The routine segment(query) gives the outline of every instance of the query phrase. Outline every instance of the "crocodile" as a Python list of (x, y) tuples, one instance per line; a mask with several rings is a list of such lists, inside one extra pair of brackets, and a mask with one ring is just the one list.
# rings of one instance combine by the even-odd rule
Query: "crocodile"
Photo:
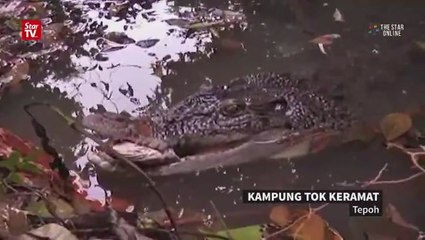
[[(311, 147), (313, 138), (318, 143), (324, 139), (319, 137), (340, 132), (353, 124), (353, 114), (344, 104), (318, 88), (307, 80), (296, 78), (287, 73), (257, 73), (236, 78), (224, 85), (203, 85), (199, 90), (182, 101), (167, 109), (159, 109), (148, 111), (138, 116), (133, 116), (126, 114), (107, 112), (90, 114), (82, 119), (82, 126), (112, 141), (115, 150), (122, 153), (147, 169), (154, 175), (167, 175), (205, 170), (221, 166), (234, 165), (246, 162), (279, 156), (289, 157), (298, 155), (287, 151), (297, 146), (302, 148), (307, 146)], [(103, 159), (110, 154), (103, 154)]]

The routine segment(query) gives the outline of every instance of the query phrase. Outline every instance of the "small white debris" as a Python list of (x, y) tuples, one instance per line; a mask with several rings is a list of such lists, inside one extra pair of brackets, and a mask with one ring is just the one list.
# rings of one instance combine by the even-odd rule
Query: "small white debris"
[(324, 48), (324, 44), (320, 43), (318, 45), (320, 50), (323, 54), (327, 55), (327, 54)]
[(340, 11), (336, 8), (334, 13), (333, 16), (334, 20), (337, 22), (345, 22), (344, 18)]
[(134, 205), (132, 205), (128, 206), (125, 210), (126, 212), (130, 213), (134, 211), (135, 207)]

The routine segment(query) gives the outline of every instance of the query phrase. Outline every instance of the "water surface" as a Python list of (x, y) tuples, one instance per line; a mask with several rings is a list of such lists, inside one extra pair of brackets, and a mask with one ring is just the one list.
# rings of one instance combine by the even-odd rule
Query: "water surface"
[[(425, 1), (397, 1), (383, 2), (347, 0), (341, 1), (218, 1), (161, 1), (151, 3), (151, 7), (139, 8), (135, 19), (130, 24), (122, 20), (98, 18), (98, 10), (88, 11), (88, 16), (109, 26), (107, 31), (124, 31), (124, 25), (132, 26), (124, 32), (136, 41), (146, 39), (160, 39), (155, 46), (145, 49), (132, 44), (121, 50), (106, 54), (110, 60), (101, 62), (69, 52), (60, 56), (56, 62), (31, 71), (32, 78), (17, 91), (6, 93), (0, 103), (1, 112), (0, 123), (20, 135), (38, 142), (28, 118), (23, 111), (23, 106), (33, 101), (46, 101), (58, 106), (67, 114), (76, 116), (89, 113), (90, 109), (101, 105), (109, 111), (127, 111), (137, 115), (139, 109), (149, 103), (147, 97), (156, 97), (161, 105), (170, 106), (194, 92), (206, 81), (218, 84), (227, 83), (231, 78), (260, 71), (290, 72), (300, 77), (304, 77), (321, 87), (332, 89), (365, 118), (378, 119), (387, 113), (425, 103), (425, 59), (424, 54), (414, 47), (415, 41), (425, 40)], [(172, 207), (213, 213), (209, 200), (213, 201), (224, 215), (251, 210), (260, 213), (254, 218), (229, 218), (229, 224), (237, 226), (262, 222), (266, 219), (270, 206), (260, 205), (255, 206), (243, 205), (240, 201), (240, 189), (304, 189), (333, 188), (337, 182), (372, 179), (385, 163), (389, 163), (388, 179), (405, 177), (412, 172), (407, 157), (394, 151), (387, 151), (378, 143), (369, 145), (355, 144), (330, 149), (319, 154), (295, 160), (263, 161), (225, 169), (208, 171), (203, 173), (157, 179), (159, 188)], [(185, 40), (182, 28), (168, 25), (164, 20), (177, 17), (177, 11), (184, 11), (201, 4), (210, 7), (243, 11), (249, 20), (246, 31), (235, 31), (227, 37), (243, 43), (244, 49), (233, 50), (211, 47), (211, 34), (202, 34)], [(46, 127), (55, 147), (64, 155), (69, 167), (78, 171), (83, 170), (87, 163), (86, 156), (75, 154), (90, 142), (74, 132), (52, 113), (40, 107), (36, 112), (36, 116)], [(376, 186), (385, 191), (385, 202), (393, 203), (411, 223), (425, 228), (425, 208), (421, 205), (425, 200), (423, 189), (425, 178), (420, 178), (405, 184)], [(160, 208), (159, 200), (142, 184), (143, 180), (99, 172), (99, 185), (115, 194), (133, 199), (141, 206), (149, 210), (156, 210)], [(332, 205), (322, 211), (321, 215), (342, 234), (350, 239), (350, 229), (347, 224), (348, 210), (346, 206)], [(367, 33), (370, 23), (402, 23), (405, 27), (401, 37), (387, 38)], [(341, 35), (327, 50), (328, 54), (324, 55), (315, 44), (308, 42), (315, 37), (336, 32)], [(164, 68), (163, 77), (153, 74), (152, 64), (160, 61)], [(335, 22), (332, 15), (336, 7), (341, 11), (346, 21), (342, 23)], [(88, 50), (95, 45), (95, 41), (86, 41), (81, 47)], [(119, 89), (128, 90), (129, 86), (134, 90), (134, 96), (125, 95)], [(103, 196), (96, 187), (92, 197)], [(41, 74), (43, 67), (51, 68), (48, 74)]]

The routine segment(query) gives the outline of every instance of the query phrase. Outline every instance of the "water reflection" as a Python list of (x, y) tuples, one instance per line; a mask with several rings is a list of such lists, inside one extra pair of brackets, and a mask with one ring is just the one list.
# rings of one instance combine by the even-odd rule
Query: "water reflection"
[[(110, 52), (105, 55), (111, 60), (102, 62), (95, 61), (88, 57), (73, 58), (73, 62), (80, 68), (85, 69), (91, 69), (96, 65), (95, 69), (80, 74), (77, 78), (73, 78), (66, 82), (49, 79), (45, 80), (44, 83), (58, 88), (83, 105), (86, 110), (101, 103), (108, 111), (126, 111), (131, 112), (141, 106), (147, 105), (148, 101), (145, 96), (151, 96), (153, 92), (161, 83), (161, 79), (152, 73), (152, 64), (165, 58), (167, 62), (160, 62), (164, 64), (169, 61), (177, 61), (181, 60), (181, 54), (191, 52), (201, 52), (205, 50), (204, 43), (210, 41), (209, 37), (204, 37), (200, 40), (195, 38), (191, 39), (185, 39), (181, 35), (181, 30), (177, 27), (170, 27), (164, 20), (178, 17), (174, 10), (164, 1), (151, 4), (154, 10), (149, 10), (141, 11), (134, 20), (135, 24), (131, 25), (125, 32), (129, 37), (137, 41), (148, 39), (159, 39), (160, 41), (152, 47), (148, 49), (144, 49), (139, 47), (134, 44), (128, 45), (120, 51)], [(127, 23), (123, 21), (118, 22), (114, 19), (102, 19), (103, 24), (108, 26), (107, 32), (121, 32)], [(132, 87), (136, 99), (125, 96), (118, 90), (129, 85)], [(98, 11), (89, 11), (87, 16), (95, 20), (98, 15)], [(90, 41), (84, 46), (87, 50), (96, 46), (94, 41)], [(147, 19), (143, 17), (143, 13), (151, 13), (155, 20)], [(105, 89), (105, 84), (109, 86)]]

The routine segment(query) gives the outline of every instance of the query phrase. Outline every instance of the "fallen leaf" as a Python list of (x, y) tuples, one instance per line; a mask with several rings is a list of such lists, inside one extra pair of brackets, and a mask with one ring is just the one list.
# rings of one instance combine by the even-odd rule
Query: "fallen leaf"
[(101, 52), (110, 52), (120, 50), (126, 47), (126, 45), (122, 44), (116, 43), (105, 38), (99, 38), (96, 42), (97, 46), (100, 48)]
[[(42, 238), (52, 239), (59, 240), (78, 240), (71, 232), (64, 227), (57, 224), (51, 223), (30, 231), (31, 235), (25, 234), (22, 235), (17, 238), (20, 240), (36, 240)], [(30, 236), (33, 235), (37, 237)]]
[(280, 226), (285, 226), (292, 221), (288, 218), (290, 218), (290, 213), (289, 209), (285, 206), (275, 206), (277, 207), (273, 207), (270, 213), (269, 218), (271, 221)]
[[(251, 225), (253, 226), (249, 226), (238, 228), (220, 231), (215, 233), (215, 234), (220, 236), (227, 237), (229, 233), (232, 238), (232, 240), (248, 240), (252, 239), (253, 240), (257, 240), (261, 239), (262, 235), (261, 232), (262, 226), (260, 225)], [(218, 238), (206, 238), (209, 240), (215, 240)], [(200, 231), (204, 233), (206, 232), (202, 231)]]
[(318, 44), (318, 46), (320, 50), (323, 54), (327, 55), (327, 53), (325, 50), (325, 46), (330, 45), (332, 44), (334, 40), (341, 37), (341, 35), (337, 34), (328, 34), (317, 37), (309, 41), (312, 43)]
[(406, 114), (402, 113), (392, 113), (387, 115), (381, 120), (380, 124), (380, 128), (382, 133), (386, 139), (387, 141), (391, 141), (401, 136), (410, 130), (412, 126), (412, 120), (410, 116)]
[(135, 43), (135, 40), (127, 36), (127, 34), (120, 32), (110, 32), (106, 34), (105, 35), (104, 37), (109, 40), (119, 44), (130, 44)]
[(336, 8), (334, 13), (333, 16), (334, 20), (337, 22), (345, 22), (343, 15), (341, 13), (338, 9), (339, 8)]
[(154, 46), (161, 40), (157, 39), (147, 39), (145, 40), (141, 40), (136, 43), (136, 45), (142, 48), (149, 48)]
[(312, 213), (308, 213), (308, 211), (306, 211), (302, 213), (304, 214), (308, 214), (308, 217), (293, 226), (290, 230), (292, 232), (292, 236), (296, 240), (325, 240), (325, 236), (326, 226), (325, 222), (319, 215)]
[(110, 60), (109, 59), (109, 58), (103, 54), (99, 53), (100, 54), (96, 54), (94, 57), (95, 60), (98, 61), (102, 62)]
[(190, 24), (190, 21), (185, 19), (169, 19), (164, 21), (166, 22), (166, 23), (172, 26), (177, 26), (183, 28), (189, 28)]
[(324, 34), (326, 35), (322, 35), (311, 40), (310, 41), (311, 43), (327, 45), (331, 45), (334, 41), (336, 39), (341, 38), (341, 35), (339, 34)]
[[(54, 210), (57, 215), (61, 218), (69, 218), (74, 216), (75, 215), (73, 207), (63, 200), (61, 199), (54, 198), (50, 198), (49, 203)], [(42, 217), (52, 217), (52, 216), (47, 208), (46, 203), (43, 199), (38, 201), (34, 201), (28, 204), (28, 206), (24, 209), (27, 211), (35, 215)]]
[(284, 236), (293, 238), (295, 240), (342, 240), (342, 238), (337, 231), (331, 228), (325, 220), (315, 213), (307, 210), (291, 210), (285, 206), (281, 205), (283, 206), (274, 207), (271, 212), (269, 216), (274, 225), (270, 225), (272, 230), (267, 233), (269, 234), (273, 234), (273, 232), (281, 231), (282, 229), (287, 228), (287, 230), (278, 235), (280, 236)]

